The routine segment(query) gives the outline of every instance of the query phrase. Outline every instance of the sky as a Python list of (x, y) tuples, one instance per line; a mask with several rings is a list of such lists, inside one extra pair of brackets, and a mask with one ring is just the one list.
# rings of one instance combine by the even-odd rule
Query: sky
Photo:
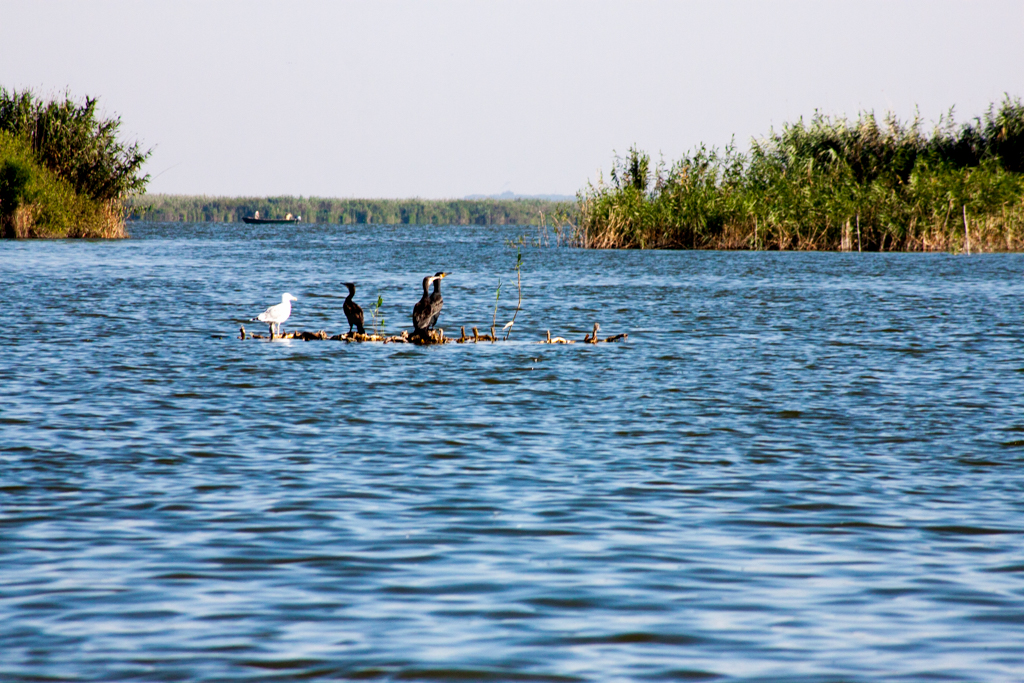
[(236, 1), (116, 1), (0, 0), (0, 86), (47, 96), (97, 97), (103, 114), (122, 118), (122, 137), (151, 149), (149, 192), (217, 196), (302, 196), (384, 198), (450, 198), (476, 194), (575, 194), (633, 145), (671, 163), (701, 143), (720, 147), (734, 140), (740, 149), (782, 125), (820, 112), (855, 117), (860, 111), (891, 112), (906, 120), (918, 112), (929, 127), (954, 106), (957, 122), (971, 119), (1005, 96), (1024, 97), (1024, 3), (1019, 0), (930, 0), (643, 2), (560, 1), (482, 2), (290, 0), (286, 2)]

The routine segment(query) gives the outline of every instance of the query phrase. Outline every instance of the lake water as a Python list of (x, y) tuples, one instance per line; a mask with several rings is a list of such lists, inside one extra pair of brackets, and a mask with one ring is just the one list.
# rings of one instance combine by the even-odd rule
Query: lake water
[[(515, 253), (505, 240), (537, 234), (530, 228), (135, 224), (127, 242), (0, 241), (4, 332), (0, 342), (0, 681), (452, 680), (1024, 681), (1024, 255), (653, 252), (523, 248), (523, 309), (507, 343), (429, 346), (237, 340), (239, 324), (290, 292), (299, 298), (284, 329), (345, 331), (342, 281), (355, 280), (365, 313), (380, 292), (387, 331), (407, 329), (423, 275), (448, 269), (440, 327), (457, 336), (459, 326), (489, 328), (500, 276), (499, 326), (512, 315)], [(628, 342), (600, 345), (537, 345), (546, 332), (580, 340), (596, 321), (603, 337), (628, 331)]]

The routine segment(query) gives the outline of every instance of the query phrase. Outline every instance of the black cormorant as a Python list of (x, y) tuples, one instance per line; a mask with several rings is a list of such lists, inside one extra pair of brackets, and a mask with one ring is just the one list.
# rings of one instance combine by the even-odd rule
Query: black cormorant
[(343, 304), (343, 310), (350, 327), (349, 334), (355, 326), (359, 334), (365, 334), (363, 321), (364, 321), (363, 309), (352, 300), (355, 293), (355, 283), (347, 282), (343, 283), (348, 289), (349, 293)]
[(414, 334), (423, 334), (430, 329), (431, 321), (434, 316), (429, 288), (432, 282), (444, 277), (443, 272), (441, 275), (427, 276), (422, 280), (423, 294), (420, 300), (415, 304), (412, 317), (414, 329)]
[(435, 279), (433, 283), (433, 292), (430, 297), (431, 316), (428, 329), (433, 329), (436, 324), (441, 312), (443, 305), (443, 298), (441, 294), (440, 287), (441, 280), (451, 273), (439, 272), (435, 274)]

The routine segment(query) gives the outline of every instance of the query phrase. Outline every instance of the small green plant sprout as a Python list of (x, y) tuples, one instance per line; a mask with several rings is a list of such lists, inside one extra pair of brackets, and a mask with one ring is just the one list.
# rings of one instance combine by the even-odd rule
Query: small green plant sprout
[(386, 324), (384, 316), (381, 311), (384, 302), (382, 296), (378, 292), (378, 297), (371, 309), (371, 316), (373, 323), (374, 334), (379, 335), (383, 334)]
[(491, 328), (494, 329), (496, 325), (496, 317), (499, 299), (500, 299), (500, 291), (502, 286), (502, 282), (500, 278), (496, 290), (494, 313), (492, 319), (492, 324)]
[(515, 268), (517, 279), (518, 299), (516, 308), (512, 319), (502, 328), (506, 331), (503, 340), (508, 340), (512, 327), (521, 308), (522, 300), (522, 290), (521, 273), (522, 259), (521, 246), (516, 244), (517, 254)]

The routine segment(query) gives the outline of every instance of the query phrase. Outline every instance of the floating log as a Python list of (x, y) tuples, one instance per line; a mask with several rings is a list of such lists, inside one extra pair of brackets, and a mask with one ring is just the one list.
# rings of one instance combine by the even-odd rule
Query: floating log
[[(628, 339), (628, 333), (622, 333), (602, 339), (596, 337), (601, 325), (594, 322), (593, 333), (587, 333), (581, 343), (585, 343), (592, 344), (613, 342)], [(562, 337), (552, 337), (549, 330), (546, 333), (546, 339), (537, 343), (544, 344), (573, 344), (577, 342), (566, 339)]]
[(423, 330), (409, 335), (409, 341), (414, 344), (419, 345), (433, 345), (449, 343), (453, 340), (444, 336), (443, 328), (435, 330)]
[(562, 337), (551, 337), (551, 333), (548, 329), (546, 332), (546, 339), (538, 343), (547, 344), (574, 344), (574, 341), (568, 340)]
[(275, 335), (272, 333), (267, 336), (255, 333), (248, 336), (253, 339), (266, 339), (271, 340), (278, 339), (282, 340), (295, 339), (300, 339), (305, 341), (322, 340), (326, 340), (329, 338), (327, 332), (322, 330), (314, 332), (308, 331), (296, 331)]
[[(365, 334), (350, 332), (329, 336), (325, 330), (311, 331), (296, 331), (279, 334), (264, 335), (257, 333), (247, 333), (243, 324), (239, 330), (239, 339), (280, 340), (300, 339), (305, 341), (328, 340), (361, 343), (410, 343), (423, 346), (444, 344), (453, 342), (460, 343), (498, 342), (493, 326), (490, 334), (480, 334), (477, 327), (472, 327), (472, 336), (467, 336), (464, 326), (460, 328), (460, 336), (456, 339), (445, 337), (443, 329), (410, 333), (405, 331), (398, 335)], [(581, 343), (593, 344), (613, 342), (628, 339), (627, 332), (600, 339), (596, 337), (601, 325), (594, 323), (593, 334), (587, 333)], [(545, 339), (537, 343), (546, 344), (573, 344), (578, 342), (558, 336), (552, 337), (548, 329)]]
[(593, 331), (592, 335), (586, 335), (584, 341), (592, 344), (613, 342), (620, 339), (624, 340), (628, 338), (628, 333), (623, 333), (602, 339), (597, 338), (597, 333), (601, 326), (595, 322), (593, 327)]
[(455, 340), (458, 343), (477, 343), (487, 341), (493, 342), (496, 340), (494, 336), (486, 334), (480, 335), (477, 327), (472, 328), (473, 335), (470, 337), (465, 335), (465, 330), (464, 326), (461, 330), (461, 336)]
[(393, 335), (367, 334), (355, 332), (344, 333), (332, 336), (330, 340), (350, 342), (368, 342), (391, 343), (409, 343), (409, 337), (408, 332), (403, 331), (401, 335)]

